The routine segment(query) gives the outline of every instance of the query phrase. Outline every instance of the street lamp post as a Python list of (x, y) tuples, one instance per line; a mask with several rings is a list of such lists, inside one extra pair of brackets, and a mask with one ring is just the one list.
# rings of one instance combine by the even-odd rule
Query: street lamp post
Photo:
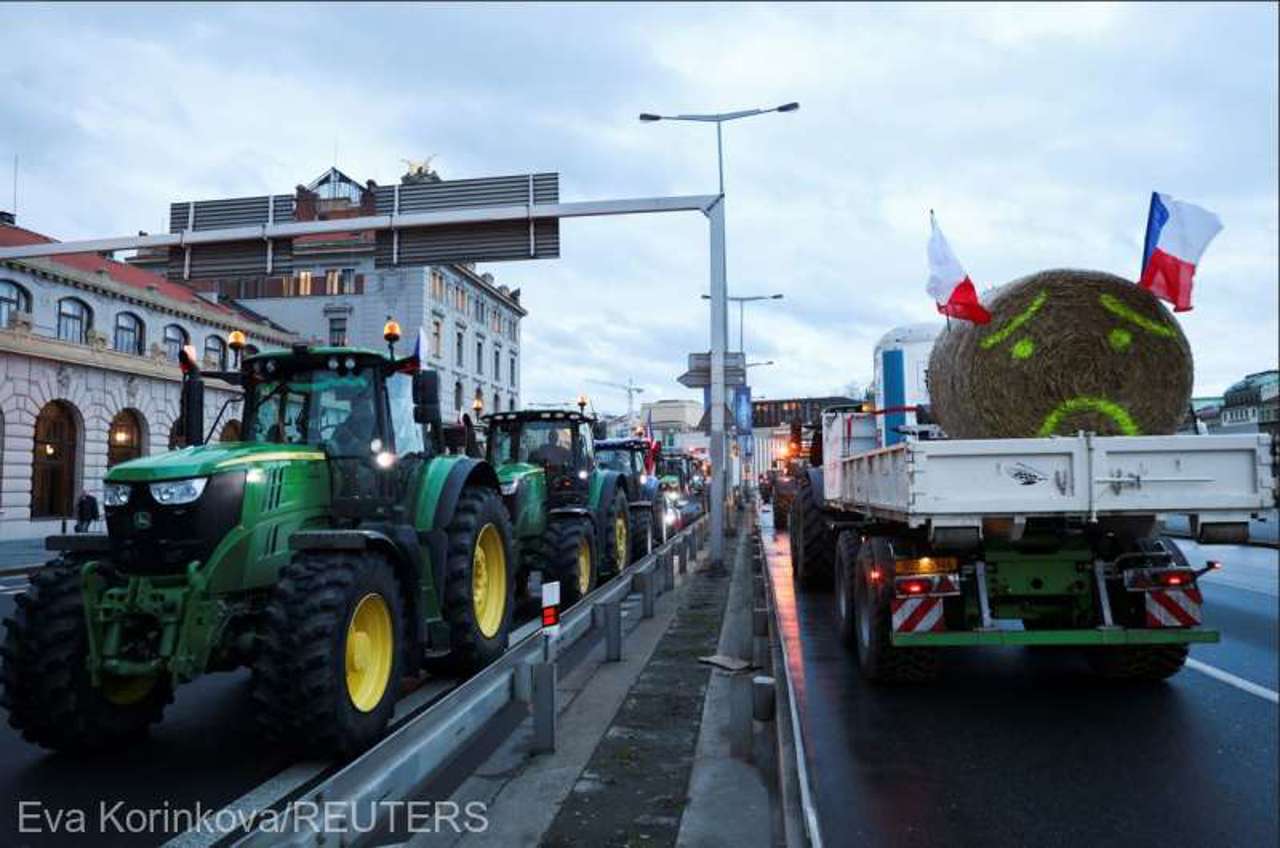
[(717, 132), (717, 162), (719, 181), (719, 200), (707, 212), (710, 224), (711, 332), (711, 419), (710, 450), (712, 465), (711, 506), (711, 538), (710, 562), (712, 569), (723, 569), (723, 550), (725, 489), (727, 476), (724, 405), (725, 401), (725, 355), (727, 347), (727, 276), (725, 254), (723, 153), (722, 126), (725, 122), (773, 112), (792, 112), (799, 108), (799, 103), (791, 102), (767, 109), (752, 109), (726, 113), (663, 115), (643, 112), (638, 118), (645, 123), (668, 120), (715, 123)]
[[(751, 302), (769, 300), (778, 300), (783, 299), (784, 295), (780, 293), (769, 295), (736, 296), (728, 295), (726, 300), (738, 303), (740, 310), (740, 322), (739, 351), (745, 354), (744, 325), (744, 311), (746, 303)], [(711, 299), (709, 295), (701, 295), (702, 299), (707, 300)]]

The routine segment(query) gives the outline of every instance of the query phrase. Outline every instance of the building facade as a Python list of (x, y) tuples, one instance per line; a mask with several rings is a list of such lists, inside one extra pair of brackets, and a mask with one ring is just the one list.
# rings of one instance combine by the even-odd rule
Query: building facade
[(643, 403), (640, 408), (639, 421), (642, 427), (647, 423), (651, 424), (654, 438), (666, 445), (673, 446), (677, 445), (677, 436), (695, 431), (703, 414), (703, 405), (700, 401), (683, 399), (664, 399), (656, 401)]
[[(350, 230), (294, 237), (291, 246), (289, 274), (245, 276), (193, 275), (189, 284), (212, 297), (230, 299), (294, 331), (305, 340), (317, 344), (345, 344), (384, 350), (383, 326), (390, 317), (398, 321), (404, 334), (397, 353), (412, 352), (421, 327), (429, 364), (441, 373), (441, 401), (446, 420), (457, 420), (462, 413), (506, 411), (520, 408), (520, 321), (527, 313), (520, 304), (520, 292), (495, 283), (493, 276), (465, 263), (375, 268), (376, 239), (371, 231)], [(334, 167), (306, 186), (298, 186), (292, 201), (293, 220), (341, 220), (374, 213), (372, 186), (358, 183)], [(176, 269), (167, 251), (142, 253), (130, 263), (173, 275)], [(434, 178), (433, 173), (406, 175), (405, 180)]]
[[(191, 289), (144, 270), (94, 254), (76, 254), (37, 259), (0, 261), (0, 538), (22, 538), (57, 533), (83, 490), (101, 499), (101, 477), (113, 464), (169, 449), (174, 441), (180, 394), (179, 348), (191, 344), (209, 368), (225, 368), (232, 354), (226, 344), (231, 329), (244, 330), (250, 345), (264, 350), (288, 345), (295, 336), (230, 304), (208, 302)], [(238, 393), (211, 380), (207, 390), (205, 433), (210, 433), (221, 412), (213, 438), (239, 436)], [(51, 241), (47, 237), (17, 226), (11, 217), (0, 212), (0, 247)]]

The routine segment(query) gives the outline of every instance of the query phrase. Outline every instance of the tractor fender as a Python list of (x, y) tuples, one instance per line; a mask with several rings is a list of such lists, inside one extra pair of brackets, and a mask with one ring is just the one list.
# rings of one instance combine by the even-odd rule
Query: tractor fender
[(811, 488), (814, 493), (814, 498), (819, 506), (824, 506), (824, 478), (823, 469), (820, 465), (816, 467), (810, 467), (806, 469), (807, 478)]
[(435, 529), (444, 530), (452, 521), (457, 504), (465, 487), (472, 484), (490, 486), (495, 492), (499, 490), (499, 483), (495, 470), (484, 460), (466, 457), (457, 461), (450, 470), (439, 495), (432, 525)]
[(595, 506), (595, 511), (598, 517), (598, 522), (603, 525), (609, 506), (612, 502), (619, 487), (623, 490), (624, 498), (627, 494), (627, 482), (619, 472), (607, 472), (603, 478), (599, 498)]

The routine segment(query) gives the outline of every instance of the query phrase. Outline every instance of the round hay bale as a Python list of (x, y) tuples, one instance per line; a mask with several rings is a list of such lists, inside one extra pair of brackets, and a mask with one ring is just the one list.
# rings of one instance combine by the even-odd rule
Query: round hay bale
[(1193, 359), (1188, 343), (1175, 319), (1152, 294), (1126, 279), (1102, 272), (1061, 269), (1038, 272), (1000, 287), (986, 305), (993, 317), (986, 326), (953, 319), (936, 341), (929, 363), (928, 384), (932, 411), (941, 428), (952, 438), (1010, 438), (1073, 434), (1081, 430), (1108, 435), (1168, 434), (1175, 431), (1188, 409), (1193, 381)]

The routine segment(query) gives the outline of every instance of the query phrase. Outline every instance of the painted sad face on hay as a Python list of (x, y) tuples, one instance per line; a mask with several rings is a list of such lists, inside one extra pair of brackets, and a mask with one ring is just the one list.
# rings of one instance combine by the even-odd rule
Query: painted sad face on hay
[(1152, 295), (1127, 280), (1098, 272), (1058, 270), (1038, 273), (1005, 286), (988, 305), (993, 317), (989, 325), (953, 325), (940, 341), (931, 364), (930, 384), (935, 412), (947, 433), (960, 438), (1066, 435), (1082, 430), (1115, 435), (1136, 435), (1174, 432), (1185, 411), (1191, 390), (1192, 362), (1189, 347), (1175, 320)]

